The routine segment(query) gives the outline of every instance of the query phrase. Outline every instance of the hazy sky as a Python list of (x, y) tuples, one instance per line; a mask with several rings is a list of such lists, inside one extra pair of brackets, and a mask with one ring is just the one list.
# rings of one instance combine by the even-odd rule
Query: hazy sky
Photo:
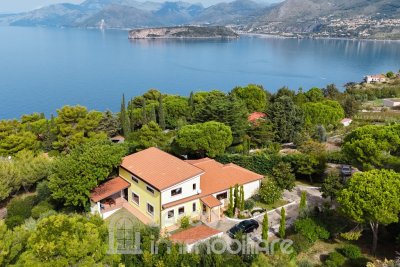
[[(0, 0), (0, 13), (8, 13), (28, 11), (42, 7), (48, 5), (58, 3), (80, 3), (85, 0)], [(204, 6), (209, 6), (209, 5), (221, 2), (230, 2), (234, 0), (182, 0), (180, 1), (195, 3), (203, 3)], [(255, 0), (258, 2), (278, 2), (281, 0)], [(163, 2), (167, 0), (150, 0), (148, 0), (150, 1), (159, 2)], [(168, 0), (169, 1), (179, 1), (177, 0)], [(145, 0), (137, 0), (140, 1), (147, 1)]]

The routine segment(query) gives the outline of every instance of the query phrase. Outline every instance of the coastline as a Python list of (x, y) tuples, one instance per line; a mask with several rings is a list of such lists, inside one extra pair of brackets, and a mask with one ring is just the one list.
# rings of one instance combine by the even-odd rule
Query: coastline
[(294, 36), (285, 36), (277, 34), (270, 34), (256, 33), (236, 32), (241, 36), (253, 37), (262, 38), (266, 38), (287, 39), (296, 39), (300, 40), (304, 39), (313, 40), (333, 40), (354, 41), (360, 41), (387, 42), (400, 42), (400, 39), (380, 39), (360, 38), (356, 38), (336, 37), (311, 37), (305, 36), (301, 38)]

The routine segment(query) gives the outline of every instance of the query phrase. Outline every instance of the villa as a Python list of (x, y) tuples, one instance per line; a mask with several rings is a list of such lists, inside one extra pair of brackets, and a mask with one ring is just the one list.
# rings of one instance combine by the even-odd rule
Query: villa
[(365, 82), (368, 83), (375, 83), (386, 82), (387, 78), (385, 75), (381, 74), (376, 74), (378, 75), (367, 75), (365, 78)]
[(224, 165), (212, 159), (207, 158), (196, 160), (182, 160), (154, 147), (127, 156), (123, 159), (119, 169), (119, 176), (108, 181), (94, 189), (90, 197), (92, 213), (98, 213), (105, 219), (121, 208), (125, 208), (143, 223), (157, 225), (168, 231), (179, 227), (180, 218), (187, 216), (192, 220), (199, 220), (206, 223), (213, 222), (221, 219), (229, 201), (229, 195), (230, 187), (237, 185), (243, 185), (245, 199), (249, 198), (256, 193), (260, 186), (263, 176), (231, 163)]

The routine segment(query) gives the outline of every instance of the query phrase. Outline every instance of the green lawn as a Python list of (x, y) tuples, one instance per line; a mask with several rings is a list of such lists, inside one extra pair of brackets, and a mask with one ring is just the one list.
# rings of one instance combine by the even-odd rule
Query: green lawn
[(288, 201), (281, 199), (272, 204), (266, 204), (262, 202), (258, 201), (255, 202), (255, 207), (260, 207), (266, 209), (267, 211), (275, 209), (285, 205), (289, 203)]

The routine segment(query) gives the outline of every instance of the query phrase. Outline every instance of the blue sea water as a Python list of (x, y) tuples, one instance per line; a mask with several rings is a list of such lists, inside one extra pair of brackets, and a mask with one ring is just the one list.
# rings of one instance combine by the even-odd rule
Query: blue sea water
[(301, 87), (305, 90), (315, 86), (320, 87), (333, 83), (341, 87), (347, 82), (361, 80), (364, 75), (400, 69), (400, 42), (388, 41), (325, 40), (242, 37), (237, 40), (144, 40), (128, 41), (127, 31), (109, 31), (73, 29), (13, 27), (0, 27), (0, 119), (17, 118), (23, 114), (35, 112), (44, 112), (49, 115), (64, 105), (80, 104), (92, 109), (118, 111), (123, 92), (127, 98), (141, 94), (150, 88), (155, 88), (165, 93), (188, 95), (192, 91), (217, 89), (228, 91), (238, 85), (253, 83), (260, 84), (273, 93), (282, 86), (289, 86), (292, 90)]

